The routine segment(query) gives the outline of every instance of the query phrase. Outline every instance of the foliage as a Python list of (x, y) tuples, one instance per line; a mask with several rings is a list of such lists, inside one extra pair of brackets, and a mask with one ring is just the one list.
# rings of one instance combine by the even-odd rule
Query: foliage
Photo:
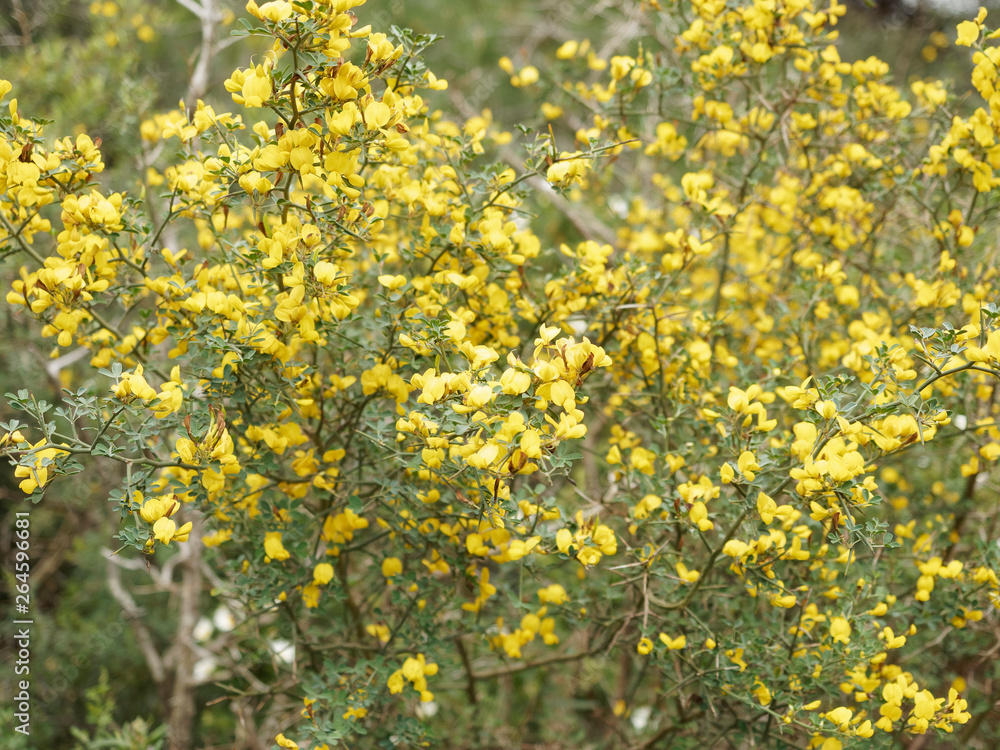
[(163, 746), (166, 727), (151, 728), (143, 719), (136, 719), (123, 727), (117, 725), (113, 719), (115, 701), (107, 670), (102, 668), (98, 683), (87, 691), (87, 721), (94, 726), (94, 737), (81, 728), (74, 728), (72, 732), (83, 748), (120, 748), (124, 750), (158, 750)]
[[(421, 59), (433, 36), (361, 25), (349, 0), (251, 3), (241, 32), (271, 48), (225, 80), (239, 115), (197, 101), (143, 122), (141, 134), (157, 161), (140, 183), (101, 187), (102, 150), (86, 133), (49, 142), (13, 99), (1, 122), (3, 253), (19, 253), (25, 264), (6, 299), (61, 351), (85, 346), (100, 387), (66, 390), (56, 406), (21, 388), (7, 402), (22, 415), (4, 425), (3, 449), (31, 502), (97, 460), (122, 466), (123, 482), (107, 499), (119, 518), (118, 555), (147, 560), (156, 577), (184, 565), (183, 603), (200, 600), (202, 562), (235, 621), (211, 647), (197, 646), (193, 618), (178, 615), (176, 648), (159, 665), (171, 747), (189, 747), (196, 709), (194, 659), (207, 649), (233, 711), (282, 747), (585, 745), (635, 747), (786, 743), (802, 747), (888, 746), (903, 735), (977, 731), (996, 698), (988, 657), (999, 587), (991, 496), (1000, 449), (995, 391), (1000, 365), (995, 243), (999, 51), (980, 17), (958, 25), (958, 45), (975, 47), (972, 83), (985, 104), (962, 113), (942, 81), (916, 80), (901, 90), (878, 58), (843, 62), (834, 41), (843, 6), (794, 2), (637, 4), (642, 44), (620, 51), (568, 39), (546, 59), (500, 59), (512, 84), (538, 100), (539, 121), (505, 132), (486, 109), (460, 121), (434, 107), (445, 83)], [(146, 733), (150, 725), (113, 726), (106, 706), (97, 729)]]

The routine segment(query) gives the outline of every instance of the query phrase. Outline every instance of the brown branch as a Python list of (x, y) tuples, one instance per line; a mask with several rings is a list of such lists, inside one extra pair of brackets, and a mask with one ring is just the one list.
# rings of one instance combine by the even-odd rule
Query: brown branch
[(462, 664), (467, 676), (467, 694), (472, 705), (477, 705), (478, 703), (476, 688), (476, 678), (465, 646), (461, 638), (456, 638), (456, 644)]
[(202, 548), (200, 519), (195, 519), (188, 541), (184, 543), (179, 554), (182, 558), (178, 603), (178, 621), (173, 644), (169, 653), (174, 675), (173, 688), (170, 697), (168, 727), (169, 747), (173, 750), (189, 750), (192, 746), (192, 729), (196, 712), (195, 697), (196, 682), (193, 677), (193, 670), (196, 659), (194, 631), (199, 615), (199, 602), (202, 586), (200, 562)]
[(557, 663), (576, 661), (596, 654), (601, 648), (594, 648), (579, 652), (559, 654), (534, 661), (479, 673), (470, 673), (470, 677), (475, 680), (493, 679)]
[(122, 561), (109, 550), (102, 550), (108, 563), (107, 574), (108, 587), (111, 594), (119, 604), (132, 626), (140, 650), (145, 660), (153, 681), (158, 685), (163, 685), (166, 679), (166, 672), (162, 658), (157, 650), (150, 632), (142, 621), (144, 613), (143, 609), (137, 605), (131, 595), (124, 587), (121, 580), (120, 568), (123, 567)]

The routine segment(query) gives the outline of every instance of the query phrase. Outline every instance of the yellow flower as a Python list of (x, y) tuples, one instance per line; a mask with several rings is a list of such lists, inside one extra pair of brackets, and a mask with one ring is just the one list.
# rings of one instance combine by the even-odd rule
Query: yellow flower
[(247, 11), (261, 20), (268, 20), (276, 23), (284, 20), (291, 16), (293, 10), (291, 4), (284, 0), (273, 0), (258, 7), (255, 0), (249, 0), (246, 6)]
[(830, 633), (835, 643), (839, 642), (845, 644), (849, 643), (852, 630), (850, 623), (844, 618), (839, 616), (831, 619), (829, 626)]
[(675, 638), (672, 638), (664, 633), (659, 633), (659, 640), (667, 646), (668, 650), (680, 650), (686, 647), (686, 636), (683, 634)]
[[(153, 524), (165, 515), (169, 515), (173, 512), (173, 508), (168, 506), (163, 498), (151, 498), (142, 503), (140, 510), (140, 517), (148, 523)], [(135, 501), (141, 500), (141, 493), (136, 493)]]
[(289, 559), (290, 555), (284, 547), (282, 543), (282, 532), (267, 532), (265, 536), (264, 546), (266, 555), (268, 560), (274, 560), (283, 561)]
[(971, 46), (978, 39), (981, 28), (975, 21), (962, 21), (957, 26), (957, 35), (956, 44), (960, 46)]
[(735, 477), (735, 473), (733, 467), (727, 462), (723, 464), (720, 470), (720, 479), (723, 484), (727, 484), (732, 483)]
[(262, 63), (246, 70), (236, 70), (225, 83), (226, 90), (232, 92), (232, 98), (236, 102), (252, 108), (262, 107), (266, 101), (272, 97), (272, 86), (269, 72)]
[(755, 473), (760, 467), (753, 453), (749, 451), (743, 451), (738, 460), (738, 470), (745, 476), (748, 481), (753, 481), (755, 478)]
[(714, 529), (714, 523), (708, 519), (707, 507), (702, 501), (697, 501), (692, 504), (689, 514), (690, 519), (697, 525), (700, 531), (708, 531)]
[(402, 574), (403, 568), (402, 562), (399, 558), (393, 557), (387, 557), (382, 561), (381, 568), (382, 575), (389, 580), (394, 576)]
[(690, 570), (685, 566), (683, 562), (678, 562), (675, 567), (679, 578), (686, 583), (694, 583), (699, 579), (700, 575), (699, 571), (695, 570)]
[(839, 727), (842, 731), (846, 731), (849, 723), (853, 715), (853, 711), (849, 708), (845, 707), (837, 707), (823, 715)]
[(333, 567), (328, 563), (320, 563), (315, 566), (314, 571), (314, 582), (323, 586), (332, 580), (334, 573)]
[(303, 602), (307, 608), (315, 608), (318, 606), (320, 595), (320, 588), (314, 584), (306, 585), (302, 590), (302, 596)]
[(744, 672), (747, 667), (747, 664), (743, 658), (744, 649), (740, 648), (734, 649), (726, 650), (725, 654), (730, 661), (740, 667), (740, 672)]
[(558, 605), (570, 600), (563, 586), (559, 584), (552, 584), (547, 587), (540, 589), (537, 593), (539, 600), (544, 603), (548, 603)]
[(766, 706), (770, 704), (772, 697), (770, 691), (763, 682), (758, 679), (754, 681), (756, 686), (753, 691), (759, 702), (762, 706)]
[(124, 403), (130, 403), (136, 399), (140, 399), (144, 401), (149, 401), (157, 396), (156, 391), (150, 387), (143, 376), (143, 369), (141, 364), (136, 366), (135, 371), (122, 374), (118, 383), (113, 390), (117, 398)]
[(178, 528), (173, 520), (162, 516), (153, 526), (154, 538), (165, 545), (169, 545), (170, 541), (176, 541), (180, 542), (187, 541), (190, 532), (193, 526), (191, 521)]
[(757, 502), (757, 506), (761, 519), (766, 525), (770, 525), (777, 511), (777, 506), (773, 499), (763, 492), (759, 492)]

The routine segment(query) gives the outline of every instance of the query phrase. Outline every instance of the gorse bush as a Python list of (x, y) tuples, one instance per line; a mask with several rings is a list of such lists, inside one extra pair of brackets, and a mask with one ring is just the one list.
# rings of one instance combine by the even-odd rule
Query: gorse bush
[[(974, 49), (972, 83), (981, 98), (963, 105), (940, 80), (893, 81), (884, 61), (840, 59), (835, 26), (845, 7), (798, 0), (648, 2), (635, 9), (644, 31), (628, 48), (571, 39), (543, 59), (500, 60), (513, 85), (538, 101), (539, 121), (508, 132), (486, 110), (461, 119), (444, 110), (446, 86), (420, 60), (432, 38), (365, 26), (359, 0), (248, 3), (247, 33), (272, 45), (224, 82), (241, 114), (196, 101), (147, 120), (140, 136), (161, 154), (139, 183), (101, 185), (101, 146), (85, 134), (48, 141), (12, 98), (0, 123), (3, 249), (25, 263), (6, 298), (55, 348), (89, 348), (97, 385), (65, 393), (57, 409), (25, 390), (7, 397), (25, 416), (4, 426), (3, 448), (32, 501), (97, 458), (122, 465), (123, 485), (107, 499), (121, 518), (118, 551), (159, 565), (187, 546), (187, 564), (211, 566), (213, 594), (235, 611), (239, 649), (217, 653), (226, 702), (280, 747), (750, 747), (888, 747), (910, 735), (954, 733), (973, 745), (997, 696), (991, 658), (999, 590), (995, 519), (1000, 312), (996, 306), (1000, 51), (982, 13), (958, 26), (958, 44)], [(230, 708), (194, 705), (189, 662), (181, 655), (168, 721), (172, 747), (192, 747), (198, 717)]]

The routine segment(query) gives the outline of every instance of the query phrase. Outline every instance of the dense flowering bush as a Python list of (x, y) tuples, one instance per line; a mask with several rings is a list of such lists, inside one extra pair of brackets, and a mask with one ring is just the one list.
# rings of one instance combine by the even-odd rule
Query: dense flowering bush
[[(996, 300), (1000, 48), (980, 15), (958, 26), (958, 44), (973, 48), (975, 103), (963, 110), (941, 80), (915, 80), (902, 89), (882, 60), (841, 60), (835, 27), (845, 7), (802, 0), (644, 2), (642, 43), (623, 50), (570, 39), (545, 59), (500, 60), (512, 83), (538, 102), (539, 122), (508, 133), (484, 110), (460, 121), (430, 104), (446, 86), (420, 60), (427, 38), (364, 26), (359, 0), (250, 1), (248, 34), (268, 38), (271, 49), (228, 77), (233, 113), (196, 101), (145, 122), (141, 137), (161, 154), (136, 185), (101, 185), (101, 147), (85, 134), (48, 142), (12, 98), (0, 125), (0, 221), (4, 251), (22, 253), (24, 265), (7, 298), (58, 351), (86, 346), (101, 385), (67, 394), (58, 410), (23, 391), (8, 397), (26, 421), (6, 424), (3, 448), (31, 500), (99, 455), (124, 466), (122, 487), (108, 498), (121, 517), (120, 551), (158, 561), (187, 544), (215, 570), (212, 593), (236, 611), (240, 648), (228, 654), (227, 697), (281, 727), (277, 747), (452, 746), (699, 746), (888, 747), (902, 735), (974, 732), (995, 700), (990, 658), (999, 592), (995, 509), (1000, 318)], [(173, 714), (172, 743), (187, 747), (191, 711)], [(280, 656), (251, 658), (279, 635), (292, 643)], [(535, 215), (561, 217), (542, 233)]]

